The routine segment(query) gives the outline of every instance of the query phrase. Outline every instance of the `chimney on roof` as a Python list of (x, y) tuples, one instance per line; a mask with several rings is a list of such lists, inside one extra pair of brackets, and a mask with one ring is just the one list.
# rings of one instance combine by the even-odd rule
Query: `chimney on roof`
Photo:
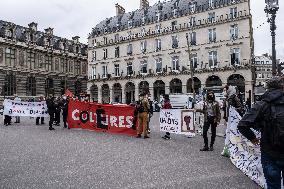
[(116, 10), (116, 16), (119, 16), (124, 14), (125, 13), (125, 9), (120, 5), (117, 3), (115, 4)]
[(80, 43), (79, 42), (80, 37), (78, 36), (74, 36), (76, 37), (72, 37), (73, 42), (76, 44)]
[(53, 35), (53, 28), (48, 27), (50, 28), (45, 29), (45, 34), (51, 36)]
[(149, 3), (148, 0), (140, 0), (140, 9), (147, 9), (149, 7)]
[(37, 28), (38, 24), (34, 22), (33, 22), (29, 24), (28, 25), (29, 29), (35, 31), (37, 31)]

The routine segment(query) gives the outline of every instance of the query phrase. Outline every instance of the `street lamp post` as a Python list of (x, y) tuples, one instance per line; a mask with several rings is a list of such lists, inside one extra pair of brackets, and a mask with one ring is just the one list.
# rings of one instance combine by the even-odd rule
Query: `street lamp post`
[[(275, 76), (276, 76), (277, 72), (276, 53), (275, 44), (275, 40), (276, 32), (275, 34), (276, 28), (277, 28), (275, 23), (276, 15), (276, 14), (279, 9), (279, 5), (278, 0), (265, 0), (266, 5), (265, 9), (264, 9), (267, 14), (268, 19), (268, 23), (270, 23), (270, 28), (272, 39), (272, 75)], [(268, 16), (271, 15), (271, 17)]]
[(194, 70), (193, 61), (191, 61), (191, 53), (189, 39), (189, 35), (187, 32), (186, 36), (187, 42), (188, 52), (190, 65), (191, 79), (192, 89), (193, 95), (193, 99), (195, 103), (196, 95), (195, 89), (194, 76)]

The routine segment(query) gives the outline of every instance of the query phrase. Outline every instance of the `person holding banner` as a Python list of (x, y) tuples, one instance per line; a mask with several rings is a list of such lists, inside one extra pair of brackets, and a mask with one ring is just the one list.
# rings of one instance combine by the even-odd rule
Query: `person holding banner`
[[(284, 174), (284, 77), (277, 77), (271, 79), (267, 82), (267, 86), (268, 90), (262, 97), (261, 101), (257, 102), (249, 112), (245, 114), (241, 121), (239, 122), (238, 127), (239, 132), (243, 135), (255, 145), (260, 145), (261, 151), (261, 162), (265, 179), (266, 179), (267, 189), (281, 189), (281, 171), (282, 173), (282, 178)], [(251, 128), (261, 131), (261, 139), (259, 140), (251, 129)]]
[[(36, 125), (39, 125), (40, 120), (41, 122), (41, 124), (45, 124), (44, 121), (44, 117), (37, 117), (36, 120)], [(42, 96), (40, 96), (39, 101), (40, 102), (46, 101), (45, 100), (43, 96)]]
[[(164, 101), (163, 99), (162, 109), (172, 109), (172, 106), (170, 102), (169, 95), (164, 95)], [(170, 132), (166, 132), (165, 136), (161, 137), (166, 140), (170, 140), (171, 139), (170, 134)]]
[[(21, 102), (21, 100), (18, 96), (17, 94), (13, 95), (15, 96), (14, 101), (17, 102)], [(16, 120), (15, 123), (20, 123), (20, 116), (15, 116)]]
[(67, 128), (67, 120), (68, 112), (68, 108), (69, 98), (68, 100), (67, 96), (63, 95), (62, 100), (60, 106), (62, 109), (62, 114), (63, 118), (64, 128)]
[(55, 108), (55, 102), (54, 104), (55, 97), (50, 96), (47, 100), (46, 104), (47, 103), (48, 112), (50, 117), (49, 124), (49, 130), (56, 130), (53, 128), (53, 124), (55, 120), (55, 113), (56, 109)]
[[(216, 136), (216, 129), (221, 119), (221, 115), (219, 103), (215, 100), (215, 96), (214, 92), (211, 91), (207, 93), (207, 97), (206, 100), (203, 105), (203, 109), (201, 110), (196, 109), (198, 110), (195, 111), (200, 112), (204, 114), (204, 124), (203, 129), (204, 147), (199, 151), (212, 151), (215, 149), (213, 148)], [(208, 143), (208, 139), (207, 134), (210, 127), (211, 127), (212, 136), (211, 137), (210, 147), (209, 149)]]
[(137, 134), (137, 138), (141, 138), (143, 132), (144, 139), (151, 138), (148, 135), (148, 126), (147, 128), (148, 120), (148, 112), (150, 108), (149, 105), (148, 99), (147, 99), (145, 94), (140, 94), (139, 96), (138, 113), (138, 124)]

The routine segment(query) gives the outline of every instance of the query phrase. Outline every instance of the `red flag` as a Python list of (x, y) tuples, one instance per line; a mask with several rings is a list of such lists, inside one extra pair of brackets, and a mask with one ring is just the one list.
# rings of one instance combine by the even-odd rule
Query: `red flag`
[(66, 89), (65, 94), (67, 96), (72, 98), (74, 96), (72, 92), (68, 89)]

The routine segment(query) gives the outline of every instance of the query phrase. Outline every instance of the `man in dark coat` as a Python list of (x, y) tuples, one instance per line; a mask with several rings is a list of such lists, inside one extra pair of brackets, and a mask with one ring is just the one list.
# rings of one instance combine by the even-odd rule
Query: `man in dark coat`
[[(265, 178), (266, 177), (267, 189), (276, 189), (281, 188), (281, 171), (284, 176), (284, 112), (284, 78), (277, 77), (271, 79), (267, 82), (267, 86), (268, 90), (262, 97), (261, 101), (257, 102), (249, 112), (247, 112), (239, 123), (238, 128), (241, 134), (242, 134), (255, 145), (260, 145), (261, 151), (261, 161)], [(251, 129), (251, 128), (261, 131), (261, 139), (259, 140)]]
[(69, 98), (68, 100), (67, 96), (63, 95), (61, 103), (62, 113), (63, 118), (64, 128), (67, 128), (67, 124), (68, 110)]
[(55, 113), (56, 109), (55, 104), (54, 100), (55, 102), (55, 97), (51, 96), (47, 99), (46, 103), (47, 103), (48, 112), (50, 117), (49, 124), (49, 130), (56, 130), (53, 128), (53, 124), (55, 119)]

